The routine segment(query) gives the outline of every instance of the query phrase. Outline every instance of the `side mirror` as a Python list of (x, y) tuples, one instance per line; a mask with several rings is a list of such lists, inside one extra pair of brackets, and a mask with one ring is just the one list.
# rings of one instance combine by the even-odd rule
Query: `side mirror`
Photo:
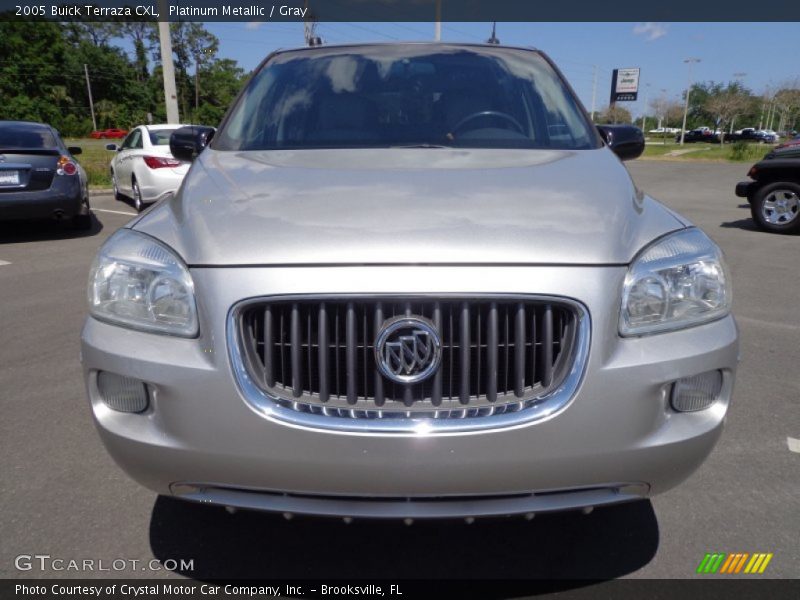
[(78, 155), (82, 153), (82, 151), (81, 147), (73, 146), (67, 147), (67, 149), (71, 155)]
[(180, 128), (173, 132), (170, 138), (170, 150), (174, 158), (185, 161), (191, 161), (195, 159), (212, 139), (216, 131), (214, 127), (200, 126), (188, 126)]
[(613, 152), (622, 160), (631, 160), (640, 156), (643, 152), (645, 148), (644, 133), (638, 128), (631, 125), (598, 125), (597, 127), (601, 136)]
[(105, 145), (105, 149), (109, 151), (118, 151), (119, 149), (120, 148), (116, 145), (118, 144), (111, 143)]

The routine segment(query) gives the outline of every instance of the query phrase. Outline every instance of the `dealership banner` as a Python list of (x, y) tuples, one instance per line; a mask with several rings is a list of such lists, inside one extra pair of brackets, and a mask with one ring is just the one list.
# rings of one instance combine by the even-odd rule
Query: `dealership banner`
[(44, 20), (96, 22), (121, 20), (218, 21), (300, 21), (309, 19), (332, 22), (345, 21), (365, 22), (376, 21), (430, 22), (437, 19), (447, 22), (470, 21), (492, 22), (603, 21), (678, 21), (691, 22), (719, 20), (773, 22), (800, 21), (800, 3), (783, 0), (762, 0), (756, 3), (745, 0), (674, 0), (668, 3), (652, 3), (639, 0), (616, 0), (612, 4), (592, 0), (573, 0), (569, 2), (536, 2), (525, 0), (288, 0), (274, 3), (245, 0), (52, 0), (43, 1), (0, 0), (0, 20)]
[(640, 68), (622, 68), (622, 69), (613, 69), (610, 103), (625, 101), (636, 101), (638, 97), (638, 90), (640, 75)]

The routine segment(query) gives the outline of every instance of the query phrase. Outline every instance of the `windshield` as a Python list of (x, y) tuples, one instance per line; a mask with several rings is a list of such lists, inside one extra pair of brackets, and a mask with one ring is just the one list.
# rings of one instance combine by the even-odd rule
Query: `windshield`
[(17, 123), (0, 123), (0, 147), (7, 148), (40, 150), (41, 149), (53, 149), (58, 147), (54, 137), (49, 129), (40, 125), (35, 124)]
[(598, 147), (597, 136), (572, 94), (546, 60), (536, 52), (503, 48), (474, 48), (440, 45), (389, 45), (365, 47), (324, 48), (278, 54), (254, 76), (212, 145), (216, 150), (247, 150), (415, 146), (442, 146), (500, 148), (585, 149)]

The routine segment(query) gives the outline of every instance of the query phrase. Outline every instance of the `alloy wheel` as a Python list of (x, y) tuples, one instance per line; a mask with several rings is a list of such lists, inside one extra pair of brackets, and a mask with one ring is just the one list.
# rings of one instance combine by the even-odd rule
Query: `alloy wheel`
[(800, 199), (794, 191), (787, 189), (776, 189), (769, 193), (762, 203), (762, 215), (765, 221), (774, 225), (785, 225), (794, 221), (797, 217), (800, 210)]

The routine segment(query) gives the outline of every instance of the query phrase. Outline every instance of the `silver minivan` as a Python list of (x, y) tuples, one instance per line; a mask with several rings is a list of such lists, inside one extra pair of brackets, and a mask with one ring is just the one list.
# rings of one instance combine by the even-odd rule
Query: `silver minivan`
[(109, 237), (90, 269), (88, 316), (82, 334), (82, 360), (93, 418), (108, 452), (131, 477), (158, 493), (234, 507), (345, 517), (419, 518), (472, 517), (584, 508), (648, 497), (678, 485), (703, 462), (720, 436), (731, 396), (739, 349), (728, 272), (720, 249), (701, 230), (636, 188), (620, 159), (636, 158), (645, 147), (640, 131), (632, 127), (596, 127), (548, 56), (535, 50), (487, 45), (424, 43), (303, 48), (271, 54), (258, 68), (217, 130), (198, 127), (177, 130), (170, 139), (173, 156), (194, 161), (176, 196), (159, 204)]

